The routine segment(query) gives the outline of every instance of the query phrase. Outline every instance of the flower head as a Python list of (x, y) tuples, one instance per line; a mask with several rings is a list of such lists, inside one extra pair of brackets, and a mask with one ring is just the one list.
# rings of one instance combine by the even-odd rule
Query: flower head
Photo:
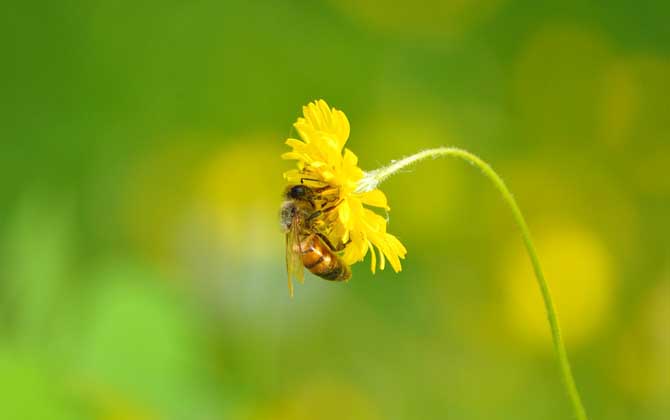
[(374, 274), (377, 265), (377, 258), (374, 247), (378, 250), (380, 269), (384, 269), (386, 258), (396, 272), (401, 270), (400, 260), (406, 256), (406, 249), (396, 237), (386, 231), (387, 220), (366, 206), (390, 210), (385, 194), (379, 189), (361, 188), (360, 182), (364, 179), (365, 173), (358, 166), (358, 158), (352, 151), (344, 147), (349, 135), (350, 128), (348, 120), (342, 111), (332, 108), (323, 100), (318, 100), (303, 107), (303, 117), (299, 118), (294, 126), (302, 140), (290, 138), (285, 143), (294, 149), (282, 155), (282, 159), (292, 159), (297, 161), (297, 168), (287, 172), (283, 175), (290, 184), (306, 183), (318, 187), (328, 204), (324, 204), (324, 211), (315, 224), (337, 249), (344, 247), (342, 258), (345, 263), (349, 265), (364, 259), (369, 249), (371, 254), (371, 270)]

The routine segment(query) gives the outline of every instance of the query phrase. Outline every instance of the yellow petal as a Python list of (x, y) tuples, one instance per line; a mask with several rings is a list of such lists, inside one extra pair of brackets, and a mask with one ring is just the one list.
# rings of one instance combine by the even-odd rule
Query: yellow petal
[(288, 138), (287, 140), (286, 138), (285, 144), (291, 147), (302, 147), (306, 146), (306, 143), (300, 140), (292, 138)]
[(292, 160), (290, 159), (302, 160), (308, 162), (310, 160), (308, 156), (303, 153), (291, 152), (286, 152), (281, 155), (281, 158), (285, 160)]
[(400, 271), (401, 271), (401, 264), (397, 255), (389, 250), (386, 255), (393, 269), (396, 273)]
[(343, 225), (346, 226), (348, 225), (350, 219), (351, 211), (348, 200), (345, 200), (340, 204), (338, 208), (339, 212), (339, 218)]
[(323, 122), (322, 118), (322, 114), (316, 103), (311, 103), (304, 107), (303, 108), (303, 114), (308, 123), (316, 130), (322, 130)]
[(374, 275), (376, 271), (376, 254), (374, 249), (371, 243), (368, 240), (368, 245), (371, 255), (371, 271)]
[(363, 203), (371, 206), (383, 208), (387, 210), (391, 210), (387, 203), (387, 199), (384, 193), (380, 189), (376, 189), (371, 191), (363, 193), (358, 195), (360, 199)]
[(345, 229), (343, 234), (342, 235), (342, 243), (347, 243), (349, 239), (350, 231), (347, 229)]
[(364, 257), (368, 247), (367, 240), (360, 231), (350, 231), (350, 241), (345, 249), (344, 255), (342, 257), (345, 263), (349, 265), (361, 261)]
[(385, 257), (383, 252), (381, 248), (378, 247), (379, 250), (380, 262), (379, 266), (381, 270), (384, 270), (385, 266)]
[(316, 107), (320, 115), (322, 124), (321, 129), (325, 131), (329, 128), (332, 128), (331, 110), (325, 100), (319, 99), (316, 103)]
[(345, 149), (343, 159), (344, 163), (345, 163), (351, 166), (356, 166), (358, 161), (358, 159), (356, 155), (350, 150), (349, 149)]
[(406, 249), (403, 245), (394, 235), (388, 234), (389, 242), (392, 250), (402, 259), (404, 259), (407, 253)]
[(329, 171), (323, 171), (322, 174), (323, 179), (326, 181), (330, 181), (336, 178), (335, 174), (333, 172)]
[(283, 173), (283, 176), (287, 181), (292, 182), (299, 181), (300, 176), (300, 172), (296, 169), (292, 169)]
[(350, 126), (348, 120), (346, 116), (343, 112), (335, 109), (332, 115), (333, 119), (333, 126), (336, 127), (337, 137), (339, 141), (339, 148), (341, 149), (346, 143), (348, 139), (350, 131)]

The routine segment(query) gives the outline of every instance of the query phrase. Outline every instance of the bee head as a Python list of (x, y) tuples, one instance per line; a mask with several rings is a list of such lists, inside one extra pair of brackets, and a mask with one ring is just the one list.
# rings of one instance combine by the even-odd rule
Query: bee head
[(301, 200), (309, 199), (313, 195), (313, 191), (308, 187), (304, 185), (295, 185), (288, 188), (286, 194), (288, 199), (293, 199)]

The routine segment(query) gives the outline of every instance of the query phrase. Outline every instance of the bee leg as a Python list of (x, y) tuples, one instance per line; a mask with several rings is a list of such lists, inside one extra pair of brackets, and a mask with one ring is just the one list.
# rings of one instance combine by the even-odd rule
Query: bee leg
[(336, 251), (342, 251), (344, 248), (344, 244), (339, 247), (340, 248), (335, 247), (325, 235), (321, 233), (317, 233), (317, 234), (319, 237), (331, 250)]
[(335, 209), (342, 203), (343, 199), (340, 199), (338, 202), (331, 206), (323, 208), (323, 209), (315, 211), (314, 213), (310, 214), (306, 220), (310, 221), (317, 217), (321, 216), (322, 214), (326, 214), (330, 212)]
[(323, 213), (321, 210), (318, 210), (312, 213), (307, 217), (306, 222), (310, 222), (314, 219), (318, 217)]
[(335, 248), (332, 249), (336, 251), (341, 251), (345, 249), (348, 244), (352, 242), (350, 238), (344, 243), (341, 243), (339, 247)]
[(338, 202), (331, 206), (325, 208), (321, 210), (321, 212), (326, 213), (327, 213), (333, 210), (339, 206), (342, 203), (343, 199), (340, 199)]
[[(320, 188), (314, 188), (313, 191), (318, 194), (320, 195), (322, 200), (328, 202), (334, 201), (338, 196), (339, 198), (339, 188), (328, 185)], [(325, 198), (328, 196), (335, 196), (332, 198)]]

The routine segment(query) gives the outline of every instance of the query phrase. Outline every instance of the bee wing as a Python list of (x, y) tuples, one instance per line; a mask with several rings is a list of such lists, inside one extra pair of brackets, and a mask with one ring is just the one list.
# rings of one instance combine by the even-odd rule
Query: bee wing
[(286, 234), (286, 260), (288, 279), (288, 284), (290, 296), (293, 297), (293, 287), (292, 278), (296, 278), (302, 284), (304, 280), (304, 271), (302, 261), (299, 235), (298, 228), (298, 223), (294, 220), (289, 230)]

